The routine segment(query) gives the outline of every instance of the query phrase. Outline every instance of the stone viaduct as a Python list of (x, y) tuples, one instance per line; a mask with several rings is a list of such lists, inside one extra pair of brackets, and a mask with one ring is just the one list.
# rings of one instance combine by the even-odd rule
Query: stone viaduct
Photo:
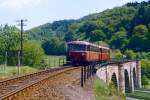
[(134, 92), (134, 89), (137, 88), (141, 88), (141, 62), (139, 61), (129, 61), (131, 62), (118, 63), (110, 64), (99, 67), (99, 65), (96, 65), (95, 69), (96, 68), (97, 68), (96, 75), (101, 79), (107, 83), (113, 82), (116, 86), (118, 89), (119, 90), (124, 93), (125, 92)]

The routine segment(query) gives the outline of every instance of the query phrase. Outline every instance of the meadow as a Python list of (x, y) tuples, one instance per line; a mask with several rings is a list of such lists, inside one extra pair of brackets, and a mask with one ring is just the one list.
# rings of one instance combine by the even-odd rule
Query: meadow
[(45, 56), (45, 61), (47, 62), (45, 62), (48, 68), (58, 67), (64, 65), (62, 64), (66, 64), (66, 57), (65, 56), (61, 56), (49, 55), (50, 56)]
[(0, 65), (0, 79), (2, 79), (12, 77), (19, 75), (22, 75), (36, 72), (42, 70), (50, 68), (54, 68), (59, 67), (64, 64), (66, 63), (65, 56), (55, 56), (49, 55), (51, 56), (45, 56), (45, 62), (46, 66), (45, 64), (46, 67), (40, 69), (39, 70), (37, 66), (37, 69), (35, 65), (35, 67), (25, 66), (20, 66), (18, 69), (18, 66), (10, 66)]
[(10, 77), (14, 77), (18, 75), (22, 75), (36, 72), (39, 70), (28, 66), (21, 66), (18, 70), (18, 66), (6, 66), (6, 67), (3, 65), (1, 65), (0, 68), (0, 79), (9, 78)]

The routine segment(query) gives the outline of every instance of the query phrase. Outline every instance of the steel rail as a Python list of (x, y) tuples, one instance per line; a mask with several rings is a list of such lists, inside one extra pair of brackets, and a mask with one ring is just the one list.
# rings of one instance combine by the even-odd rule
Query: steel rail
[(16, 81), (24, 80), (25, 79), (30, 78), (35, 76), (40, 75), (51, 72), (59, 70), (66, 68), (69, 68), (71, 66), (65, 66), (58, 68), (54, 68), (41, 71), (30, 74), (18, 76), (12, 78), (1, 80), (0, 81), (0, 88), (7, 85), (14, 83)]
[(19, 93), (20, 93), (24, 90), (31, 87), (36, 84), (37, 84), (42, 81), (47, 80), (49, 78), (53, 77), (62, 73), (76, 69), (79, 69), (76, 67), (72, 67), (74, 68), (61, 68), (59, 71), (61, 72), (57, 72), (52, 75), (51, 74), (47, 76), (41, 78), (37, 80), (35, 80), (35, 81), (22, 86), (19, 88), (15, 90), (9, 92), (5, 94), (0, 97), (0, 100), (4, 100), (9, 98), (10, 97), (14, 96)]

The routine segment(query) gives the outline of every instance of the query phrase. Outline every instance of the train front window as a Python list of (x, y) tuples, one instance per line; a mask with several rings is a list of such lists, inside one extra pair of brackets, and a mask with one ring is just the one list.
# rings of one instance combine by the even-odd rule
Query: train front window
[(86, 51), (86, 45), (73, 44), (69, 44), (68, 47), (68, 51)]

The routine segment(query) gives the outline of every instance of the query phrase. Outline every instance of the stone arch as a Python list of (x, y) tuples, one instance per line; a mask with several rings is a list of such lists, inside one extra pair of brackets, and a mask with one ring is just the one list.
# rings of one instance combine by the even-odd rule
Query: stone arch
[(118, 90), (118, 83), (116, 73), (114, 72), (111, 77), (111, 81), (115, 86)]
[(135, 89), (137, 86), (137, 79), (136, 70), (134, 66), (133, 71), (133, 83)]
[(124, 77), (125, 81), (125, 92), (130, 92), (130, 85), (129, 74), (127, 70), (125, 69), (124, 73), (125, 79)]

